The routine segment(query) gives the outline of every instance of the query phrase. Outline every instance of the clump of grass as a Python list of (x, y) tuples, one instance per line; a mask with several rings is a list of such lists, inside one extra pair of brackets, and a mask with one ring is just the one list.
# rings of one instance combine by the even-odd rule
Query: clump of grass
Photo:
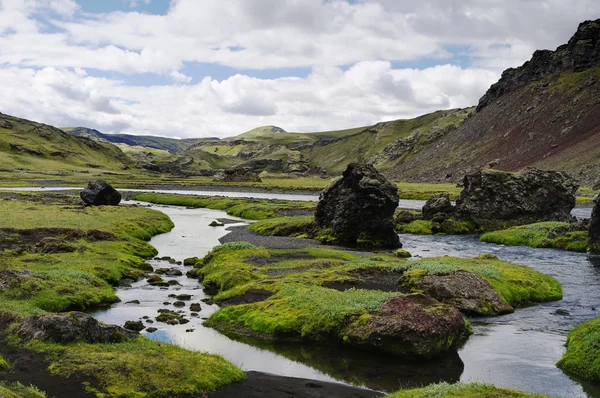
[(388, 395), (384, 398), (439, 398), (443, 397), (448, 398), (466, 398), (470, 397), (487, 398), (549, 398), (542, 395), (528, 393), (496, 387), (492, 385), (477, 383), (464, 383), (461, 382), (453, 384), (445, 383), (433, 384), (423, 388), (403, 390)]
[(513, 227), (508, 229), (484, 233), (480, 239), (483, 242), (502, 244), (510, 246), (528, 246), (538, 248), (556, 248), (571, 251), (583, 252), (587, 251), (588, 239), (586, 231), (570, 231), (570, 227), (569, 223), (561, 222), (542, 222)]
[(585, 322), (575, 327), (568, 335), (566, 346), (566, 351), (564, 355), (557, 364), (558, 367), (581, 378), (593, 381), (600, 381), (600, 317), (589, 321)]
[(65, 377), (78, 373), (95, 378), (96, 384), (89, 386), (89, 390), (101, 397), (137, 397), (144, 398), (199, 394), (210, 392), (228, 384), (242, 380), (246, 377), (243, 372), (219, 356), (189, 351), (173, 345), (156, 342), (143, 337), (117, 344), (96, 344), (80, 343), (65, 345), (54, 343), (36, 341), (28, 344), (28, 348), (48, 354), (50, 361), (49, 369), (51, 373)]
[(9, 369), (9, 365), (7, 361), (0, 355), (0, 372)]
[(431, 235), (432, 233), (433, 222), (429, 220), (415, 220), (411, 222), (406, 224), (397, 224), (395, 230), (399, 233), (415, 234), (422, 235)]
[(408, 223), (398, 223), (396, 226), (396, 232), (403, 233), (423, 235), (440, 234), (447, 234), (451, 235), (458, 234), (463, 234), (476, 232), (478, 228), (472, 221), (458, 220), (450, 218), (440, 223), (434, 222), (430, 220), (425, 220), (421, 219), (412, 221)]
[(305, 211), (312, 212), (317, 204), (310, 202), (258, 199), (240, 198), (207, 197), (188, 195), (182, 195), (151, 193), (141, 193), (134, 196), (133, 199), (152, 203), (200, 208), (206, 208), (226, 211), (229, 215), (243, 218), (251, 220), (261, 220), (281, 216), (290, 211)]
[(0, 396), (6, 398), (46, 398), (46, 394), (33, 385), (29, 386), (25, 386), (20, 383), (14, 383), (0, 382)]

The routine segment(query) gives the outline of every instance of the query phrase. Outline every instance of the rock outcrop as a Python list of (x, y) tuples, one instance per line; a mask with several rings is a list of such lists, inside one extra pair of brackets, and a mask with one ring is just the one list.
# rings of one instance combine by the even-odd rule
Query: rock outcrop
[(477, 274), (472, 272), (459, 270), (450, 275), (426, 275), (412, 283), (412, 289), (420, 291), (424, 294), (442, 302), (456, 307), (461, 311), (469, 315), (499, 315), (514, 312), (514, 308), (503, 300), (498, 294), (484, 278)]
[(379, 248), (396, 248), (401, 247), (398, 236), (394, 230), (394, 213), (398, 205), (399, 198), (396, 186), (390, 182), (370, 164), (350, 163), (343, 173), (343, 177), (331, 185), (322, 192), (315, 212), (315, 223), (320, 229), (330, 231), (335, 243), (352, 247)]
[(590, 251), (596, 253), (600, 253), (600, 194), (597, 194), (594, 198), (594, 202), (595, 204), (592, 213), (589, 225), (589, 245)]
[(77, 341), (84, 341), (90, 343), (116, 343), (135, 338), (138, 334), (115, 325), (106, 325), (86, 314), (78, 312), (70, 312), (72, 313), (58, 314), (38, 315), (27, 318), (23, 323), (18, 333), (21, 338), (26, 342), (37, 339), (42, 340), (47, 340), (62, 343), (67, 343)]
[(441, 194), (434, 196), (427, 200), (426, 204), (423, 206), (422, 213), (424, 219), (428, 220), (432, 220), (435, 218), (446, 218), (452, 215), (455, 209), (450, 200), (449, 193), (441, 193)]
[(234, 168), (226, 169), (218, 173), (213, 176), (213, 181), (218, 182), (261, 182), (259, 175), (252, 168), (238, 167)]
[(86, 204), (95, 206), (108, 205), (117, 206), (121, 200), (121, 194), (105, 181), (99, 180), (93, 182), (89, 182), (87, 187), (80, 192), (80, 197)]
[(408, 357), (431, 358), (438, 354), (459, 346), (469, 334), (462, 314), (454, 307), (442, 304), (438, 301), (420, 294), (392, 298), (383, 304), (380, 311), (371, 315), (367, 321), (360, 325), (349, 329), (347, 343), (360, 348), (380, 351)]
[(481, 110), (496, 99), (518, 87), (540, 80), (548, 75), (564, 72), (578, 72), (589, 68), (594, 65), (600, 64), (600, 20), (586, 21), (580, 24), (577, 31), (572, 37), (567, 44), (562, 45), (554, 51), (548, 50), (541, 50), (535, 51), (531, 59), (519, 68), (509, 68), (503, 72), (500, 80), (491, 86), (484, 96), (480, 99), (477, 111)]
[(533, 223), (543, 221), (568, 221), (572, 219), (570, 213), (576, 203), (575, 194), (579, 186), (566, 173), (533, 169), (529, 169), (521, 173), (513, 173), (490, 170), (481, 171), (464, 177), (464, 188), (456, 204), (456, 216), (472, 221), (482, 226), (492, 226), (496, 224), (503, 226)]

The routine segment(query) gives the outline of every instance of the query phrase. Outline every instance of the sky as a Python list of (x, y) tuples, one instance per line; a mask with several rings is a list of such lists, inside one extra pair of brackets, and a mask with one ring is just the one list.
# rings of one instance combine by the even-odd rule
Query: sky
[(259, 126), (275, 125), (291, 132), (327, 131), (369, 125), (382, 121), (415, 117), (435, 110), (474, 106), (492, 83), (496, 82), (505, 68), (521, 66), (536, 49), (553, 49), (569, 40), (581, 21), (600, 18), (600, 0), (140, 0), (0, 0), (0, 112), (61, 127), (85, 126), (102, 132), (187, 138), (202, 137), (231, 137)]

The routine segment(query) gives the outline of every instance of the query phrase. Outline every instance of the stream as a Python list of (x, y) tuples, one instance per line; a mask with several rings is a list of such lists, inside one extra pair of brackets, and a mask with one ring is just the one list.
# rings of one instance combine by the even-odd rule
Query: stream
[[(427, 362), (411, 363), (396, 357), (368, 353), (337, 347), (313, 347), (295, 344), (272, 343), (228, 337), (212, 329), (203, 327), (202, 322), (218, 309), (218, 305), (208, 305), (200, 300), (208, 298), (197, 280), (181, 276), (163, 278), (176, 280), (181, 285), (167, 288), (152, 287), (143, 280), (116, 291), (122, 302), (93, 315), (101, 321), (123, 325), (125, 321), (147, 317), (153, 321), (161, 308), (182, 311), (190, 323), (172, 326), (157, 322), (146, 324), (159, 330), (153, 333), (141, 332), (150, 338), (187, 348), (221, 355), (246, 371), (253, 370), (281, 375), (344, 383), (389, 392), (401, 388), (416, 387), (435, 382), (475, 381), (560, 397), (600, 397), (600, 387), (567, 376), (554, 365), (563, 355), (567, 332), (580, 322), (600, 316), (600, 288), (600, 267), (595, 267), (586, 254), (525, 247), (508, 247), (480, 242), (477, 235), (449, 236), (400, 235), (403, 246), (417, 258), (448, 255), (462, 257), (471, 257), (486, 253), (493, 253), (503, 260), (526, 265), (556, 278), (563, 286), (564, 300), (523, 308), (504, 316), (472, 319), (474, 333), (458, 353)], [(181, 207), (150, 205), (153, 209), (165, 212), (176, 225), (172, 231), (154, 237), (150, 242), (159, 252), (159, 257), (168, 256), (180, 261), (188, 257), (203, 256), (219, 243), (218, 239), (227, 234), (226, 227), (208, 227), (211, 221), (222, 218), (244, 223), (243, 219), (227, 216), (225, 212), (206, 209), (186, 209)], [(175, 308), (170, 294), (191, 294), (192, 298), (185, 307)], [(155, 259), (148, 262), (155, 268), (178, 268), (184, 273), (190, 268)], [(197, 317), (191, 316), (189, 303), (200, 303), (202, 308)], [(140, 304), (127, 303), (139, 299)]]

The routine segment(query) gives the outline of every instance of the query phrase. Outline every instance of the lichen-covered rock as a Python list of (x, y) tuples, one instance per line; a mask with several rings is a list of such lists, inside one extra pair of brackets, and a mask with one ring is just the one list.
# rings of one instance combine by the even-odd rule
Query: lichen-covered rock
[(479, 275), (472, 272), (459, 270), (450, 275), (425, 275), (412, 283), (412, 289), (420, 291), (424, 294), (442, 302), (456, 307), (461, 311), (470, 315), (497, 315), (515, 312), (514, 308), (504, 301), (485, 279)]
[(251, 168), (243, 167), (233, 167), (235, 168), (225, 169), (218, 173), (213, 176), (213, 181), (218, 182), (262, 182), (257, 172)]
[(430, 358), (459, 346), (470, 333), (469, 327), (458, 309), (421, 294), (393, 297), (383, 304), (380, 311), (371, 315), (363, 322), (357, 322), (356, 326), (350, 328), (346, 342), (359, 348), (370, 350), (375, 350), (409, 357)]
[(115, 206), (119, 204), (121, 200), (121, 194), (105, 181), (99, 180), (97, 181), (89, 182), (87, 187), (80, 192), (80, 197), (86, 204), (98, 206), (105, 205), (110, 205)]
[(461, 218), (473, 221), (482, 226), (495, 223), (505, 226), (533, 223), (543, 221), (568, 221), (572, 219), (570, 213), (576, 203), (575, 193), (579, 187), (568, 174), (560, 172), (528, 169), (521, 173), (513, 173), (490, 170), (481, 171), (464, 177), (464, 188), (456, 203), (456, 215)]
[(396, 186), (390, 182), (371, 165), (367, 164), (351, 163), (343, 173), (343, 177), (331, 185), (322, 192), (315, 212), (315, 224), (323, 230), (330, 231), (335, 243), (352, 247), (387, 248), (396, 248), (401, 247), (398, 236), (394, 230), (394, 213), (398, 205), (399, 198)]
[(594, 198), (594, 206), (589, 224), (589, 245), (590, 251), (596, 253), (600, 253), (600, 194), (597, 194)]
[(427, 220), (431, 220), (443, 214), (443, 218), (447, 218), (453, 214), (455, 209), (450, 200), (449, 193), (441, 193), (441, 194), (434, 196), (427, 200), (427, 201), (423, 207), (422, 212), (423, 218)]
[(18, 333), (19, 336), (26, 342), (37, 339), (42, 340), (47, 340), (62, 343), (67, 343), (77, 341), (85, 341), (89, 343), (116, 343), (135, 338), (138, 334), (136, 332), (128, 330), (116, 325), (107, 325), (100, 322), (86, 314), (78, 312), (70, 312), (72, 313), (58, 314), (38, 315), (27, 318), (23, 323)]

